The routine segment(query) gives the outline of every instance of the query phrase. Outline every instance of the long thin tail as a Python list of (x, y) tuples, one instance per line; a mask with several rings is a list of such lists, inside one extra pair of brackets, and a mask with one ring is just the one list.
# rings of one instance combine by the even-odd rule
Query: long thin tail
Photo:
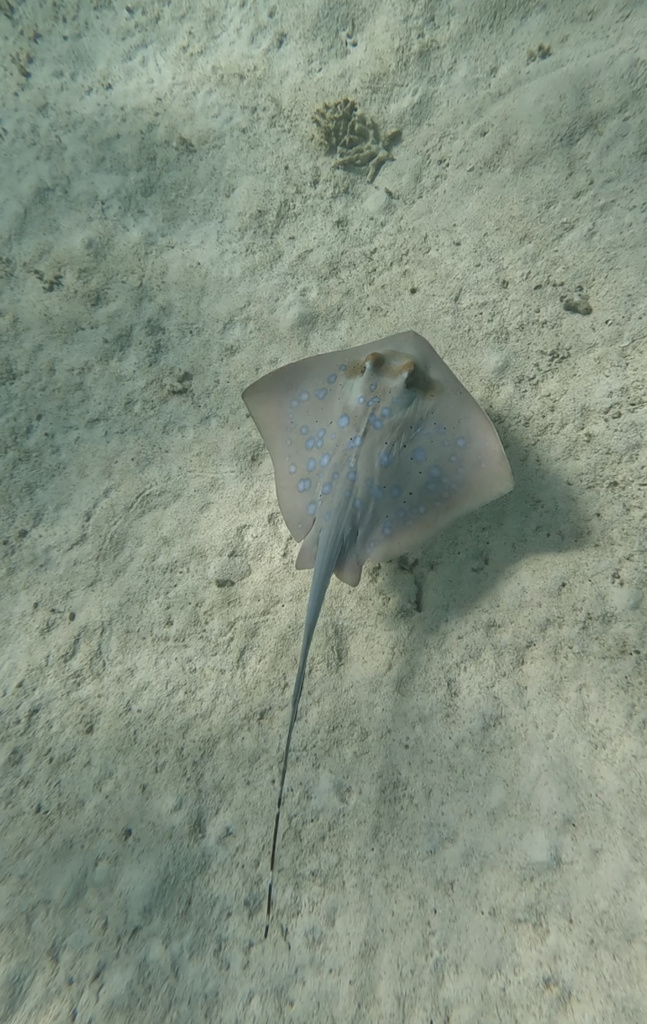
[(343, 532), (334, 530), (322, 530), (317, 551), (307, 609), (300, 658), (292, 698), (291, 715), (284, 752), (273, 834), (270, 864), (270, 876), (268, 888), (264, 937), (268, 936), (272, 904), (272, 892), (280, 818), (291, 740), (297, 717), (306, 669), (309, 651), (315, 629), (332, 574), (339, 557), (343, 542)]
[(281, 810), (291, 739), (297, 716), (298, 708), (304, 680), (308, 653), (314, 628), (308, 638), (304, 635), (298, 671), (293, 692), (291, 716), (288, 731), (285, 748), (276, 810), (270, 861), (270, 876), (268, 888), (264, 937), (267, 938), (269, 929), (272, 901), (272, 888)]

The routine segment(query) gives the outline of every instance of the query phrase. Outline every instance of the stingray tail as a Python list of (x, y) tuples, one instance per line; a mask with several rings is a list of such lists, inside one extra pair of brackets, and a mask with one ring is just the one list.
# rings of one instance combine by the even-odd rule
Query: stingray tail
[(342, 520), (337, 520), (330, 523), (320, 533), (307, 609), (299, 663), (292, 696), (291, 714), (284, 752), (276, 810), (270, 861), (270, 876), (268, 888), (264, 937), (268, 936), (272, 904), (272, 891), (281, 811), (291, 740), (297, 717), (311, 643), (331, 577), (348, 542), (344, 526), (345, 515)]

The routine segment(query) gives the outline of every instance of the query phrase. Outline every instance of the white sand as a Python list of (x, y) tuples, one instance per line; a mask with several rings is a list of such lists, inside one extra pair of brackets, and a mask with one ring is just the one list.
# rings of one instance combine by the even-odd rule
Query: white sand
[[(202, 0), (42, 3), (1, 0), (0, 409), (2, 435), (0, 1021), (18, 1022), (452, 1022), (644, 1022), (647, 1012), (647, 707), (645, 565), (647, 298), (647, 6), (640, 0), (599, 3), (473, 0), (387, 3), (227, 3)], [(333, 580), (316, 635), (290, 762), (271, 937), (261, 940), (277, 781), (310, 576), (293, 570), (297, 549), (278, 514), (269, 459), (239, 396), (245, 385), (283, 362), (407, 329), (424, 333), (489, 412), (501, 434), (518, 482), (513, 494), (464, 519), (402, 565), (368, 566), (357, 591)], [(351, 95), (386, 129), (402, 128), (402, 143), (374, 181), (336, 169), (312, 139), (314, 108)], [(592, 314), (567, 312), (561, 297), (588, 294)], [(541, 43), (551, 56), (527, 61)]]

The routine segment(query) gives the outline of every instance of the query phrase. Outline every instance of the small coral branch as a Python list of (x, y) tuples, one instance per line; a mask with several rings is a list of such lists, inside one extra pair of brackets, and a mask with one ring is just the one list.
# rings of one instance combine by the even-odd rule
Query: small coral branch
[(319, 129), (322, 142), (328, 152), (336, 156), (334, 167), (343, 169), (367, 167), (367, 182), (374, 181), (382, 165), (387, 161), (394, 159), (391, 149), (401, 136), (401, 130), (392, 131), (382, 137), (376, 121), (360, 110), (356, 101), (347, 97), (332, 103), (326, 103), (314, 113), (313, 120)]

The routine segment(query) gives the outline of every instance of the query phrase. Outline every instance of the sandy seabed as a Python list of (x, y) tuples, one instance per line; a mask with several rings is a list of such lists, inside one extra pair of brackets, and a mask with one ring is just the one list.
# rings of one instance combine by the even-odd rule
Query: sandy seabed
[[(0, 0), (0, 402), (2, 574), (0, 584), (0, 1020), (4, 1022), (223, 1022), (467, 1024), (643, 1023), (647, 1015), (646, 371), (647, 367), (647, 4), (473, 0), (378, 2), (150, 2)], [(270, 460), (239, 395), (247, 383), (287, 361), (410, 329), (428, 338), (493, 418), (509, 456), (517, 488), (398, 562), (368, 566), (356, 591), (333, 580), (316, 634), (290, 763), (270, 936), (262, 940), (276, 790), (310, 577), (293, 569), (297, 550), (278, 512)], [(337, 170), (312, 133), (314, 109), (349, 95), (400, 140), (372, 183), (363, 170)]]

